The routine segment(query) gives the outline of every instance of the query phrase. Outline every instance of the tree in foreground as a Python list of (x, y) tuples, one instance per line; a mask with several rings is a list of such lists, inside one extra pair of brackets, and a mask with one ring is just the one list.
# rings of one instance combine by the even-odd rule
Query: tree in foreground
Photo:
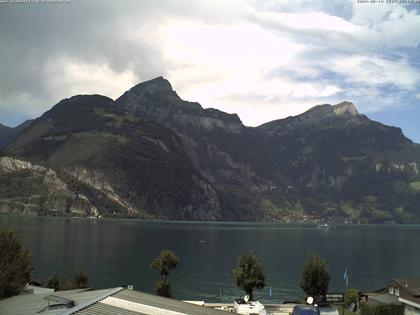
[(315, 302), (320, 302), (325, 300), (328, 289), (330, 278), (327, 270), (327, 266), (325, 262), (318, 253), (310, 253), (307, 258), (304, 265), (302, 272), (301, 283), (300, 282), (301, 287), (306, 294), (314, 298)]
[(236, 285), (244, 290), (249, 297), (250, 300), (253, 300), (253, 295), (254, 289), (261, 289), (265, 287), (265, 269), (257, 256), (250, 251), (238, 257), (238, 261), (237, 266), (233, 271), (234, 276), (236, 281)]
[(0, 228), (0, 298), (9, 297), (20, 293), (21, 289), (30, 281), (30, 256), (28, 250), (23, 249), (22, 243), (15, 230), (7, 228)]
[(158, 271), (161, 277), (161, 279), (155, 283), (155, 288), (154, 290), (157, 295), (167, 297), (171, 297), (171, 291), (170, 284), (167, 278), (169, 274), (173, 269), (177, 267), (179, 258), (171, 251), (167, 250), (163, 250), (151, 263), (151, 268)]

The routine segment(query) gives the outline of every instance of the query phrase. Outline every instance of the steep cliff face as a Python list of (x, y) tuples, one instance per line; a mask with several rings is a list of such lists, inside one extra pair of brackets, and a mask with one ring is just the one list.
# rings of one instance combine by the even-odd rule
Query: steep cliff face
[(220, 218), (220, 210), (218, 198), (212, 186), (195, 169), (184, 150), (178, 137), (168, 129), (147, 122), (115, 107), (111, 99), (98, 95), (74, 96), (62, 101), (38, 119), (8, 147), (7, 154), (55, 169), (72, 190), (81, 191), (98, 210), (102, 214), (114, 214), (146, 218), (179, 219), (200, 219), (215, 220)]
[(171, 84), (164, 78), (160, 77), (140, 84), (132, 88), (115, 101), (116, 106), (133, 114), (143, 119), (163, 125), (176, 132), (182, 141), (185, 149), (197, 169), (216, 189), (221, 201), (223, 219), (236, 219), (251, 220), (258, 216), (259, 208), (259, 200), (258, 193), (266, 188), (269, 184), (263, 176), (259, 176), (252, 166), (255, 161), (262, 161), (258, 147), (261, 147), (259, 131), (244, 126), (236, 114), (228, 114), (215, 109), (203, 109), (200, 104), (182, 100), (172, 88)]
[(186, 128), (212, 131), (217, 129), (236, 134), (240, 134), (244, 127), (237, 114), (228, 114), (215, 109), (203, 109), (199, 103), (186, 101), (182, 100), (172, 88), (171, 84), (165, 78), (159, 77), (152, 80), (141, 83), (127, 91), (115, 101), (115, 105), (139, 116), (146, 120), (155, 121), (173, 129), (181, 129)]
[(71, 190), (67, 184), (63, 181), (55, 171), (49, 168), (9, 157), (0, 157), (0, 212), (4, 213), (25, 214), (29, 214), (36, 215), (41, 214), (48, 215), (69, 215), (90, 216), (99, 214), (97, 208), (92, 205), (87, 196)]

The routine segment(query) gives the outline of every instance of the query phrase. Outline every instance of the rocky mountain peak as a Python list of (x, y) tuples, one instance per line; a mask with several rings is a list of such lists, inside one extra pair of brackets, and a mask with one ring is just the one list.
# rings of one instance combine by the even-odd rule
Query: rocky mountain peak
[(337, 119), (343, 121), (347, 124), (359, 123), (363, 119), (363, 115), (360, 115), (355, 106), (352, 102), (345, 101), (340, 103), (333, 105), (328, 104), (318, 105), (311, 108), (307, 111), (300, 115), (291, 118), (294, 120), (294, 121), (304, 125), (318, 125), (326, 123), (335, 123)]
[(337, 117), (345, 117), (343, 118), (350, 117), (356, 117), (360, 115), (355, 106), (352, 102), (345, 101), (335, 105), (332, 105), (332, 108)]
[(183, 128), (195, 128), (208, 130), (219, 129), (234, 133), (240, 133), (243, 127), (242, 122), (236, 114), (228, 114), (218, 110), (209, 108), (204, 110), (199, 103), (186, 101), (182, 100), (172, 88), (170, 82), (162, 77), (157, 78), (138, 84), (126, 92), (116, 100), (114, 104), (146, 120), (154, 121), (172, 129), (178, 131)]
[(144, 91), (149, 93), (153, 95), (154, 94), (158, 92), (174, 92), (170, 82), (161, 76), (158, 77), (141, 83), (132, 88), (135, 92), (140, 92)]
[(350, 126), (353, 125), (358, 125), (369, 120), (364, 116), (359, 114), (355, 106), (352, 102), (345, 101), (334, 105), (326, 104), (314, 106), (302, 114), (270, 122), (260, 126), (260, 129), (271, 135), (275, 134), (280, 135), (288, 134), (297, 129), (306, 130), (311, 130), (311, 128), (325, 128), (340, 125)]

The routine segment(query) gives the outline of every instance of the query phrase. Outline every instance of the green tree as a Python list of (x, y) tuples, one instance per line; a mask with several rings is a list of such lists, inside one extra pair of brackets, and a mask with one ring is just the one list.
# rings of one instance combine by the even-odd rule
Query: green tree
[(155, 283), (155, 293), (160, 296), (171, 297), (170, 283), (167, 279), (168, 275), (173, 269), (177, 267), (179, 258), (171, 251), (167, 250), (163, 250), (151, 263), (151, 268), (158, 271), (161, 277), (161, 279)]
[(49, 278), (48, 279), (46, 285), (46, 287), (54, 289), (55, 291), (59, 290), (59, 285), (60, 287), (59, 280), (59, 279), (56, 273), (55, 273)]
[(160, 279), (155, 283), (154, 292), (158, 295), (164, 297), (168, 297), (168, 298), (172, 297), (171, 288), (170, 283), (166, 280)]
[(31, 269), (30, 264), (30, 256), (29, 251), (24, 249), (16, 231), (13, 229), (0, 227), (0, 298), (9, 297), (18, 294), (25, 285), (29, 282)]
[(257, 256), (251, 251), (250, 251), (238, 257), (237, 267), (233, 271), (237, 286), (244, 290), (251, 300), (253, 300), (253, 293), (254, 289), (260, 289), (265, 287), (265, 269)]
[(316, 302), (324, 301), (327, 293), (330, 279), (330, 277), (327, 270), (327, 266), (325, 262), (318, 253), (310, 253), (307, 258), (304, 265), (302, 272), (301, 281), (300, 285), (303, 290), (308, 296), (312, 296)]
[(74, 287), (77, 289), (87, 288), (88, 286), (88, 276), (86, 273), (79, 269), (80, 270), (76, 270), (73, 280)]

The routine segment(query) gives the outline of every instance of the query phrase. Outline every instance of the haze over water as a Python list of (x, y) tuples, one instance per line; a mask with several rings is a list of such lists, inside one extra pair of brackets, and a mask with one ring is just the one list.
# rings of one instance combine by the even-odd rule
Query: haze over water
[[(43, 282), (55, 271), (61, 277), (71, 277), (75, 269), (80, 267), (88, 273), (91, 286), (95, 288), (113, 287), (130, 284), (139, 291), (152, 292), (154, 283), (158, 278), (157, 272), (150, 269), (150, 261), (163, 249), (172, 249), (180, 259), (179, 267), (169, 276), (175, 297), (179, 299), (214, 301), (230, 301), (243, 293), (236, 288), (232, 274), (237, 256), (252, 249), (261, 259), (267, 270), (267, 287), (256, 294), (260, 300), (278, 302), (294, 299), (304, 295), (299, 286), (301, 269), (308, 252), (319, 252), (328, 264), (331, 278), (330, 292), (342, 292), (344, 288), (343, 273), (348, 266), (350, 286), (363, 290), (374, 290), (384, 287), (388, 280), (398, 277), (420, 277), (420, 225), (338, 225), (326, 230), (318, 229), (310, 225), (291, 225), (267, 223), (204, 223), (182, 222), (148, 222), (133, 220), (98, 220), (59, 218), (0, 216), (0, 223), (16, 226), (32, 254), (33, 277)], [(267, 295), (272, 286), (272, 298)]]

